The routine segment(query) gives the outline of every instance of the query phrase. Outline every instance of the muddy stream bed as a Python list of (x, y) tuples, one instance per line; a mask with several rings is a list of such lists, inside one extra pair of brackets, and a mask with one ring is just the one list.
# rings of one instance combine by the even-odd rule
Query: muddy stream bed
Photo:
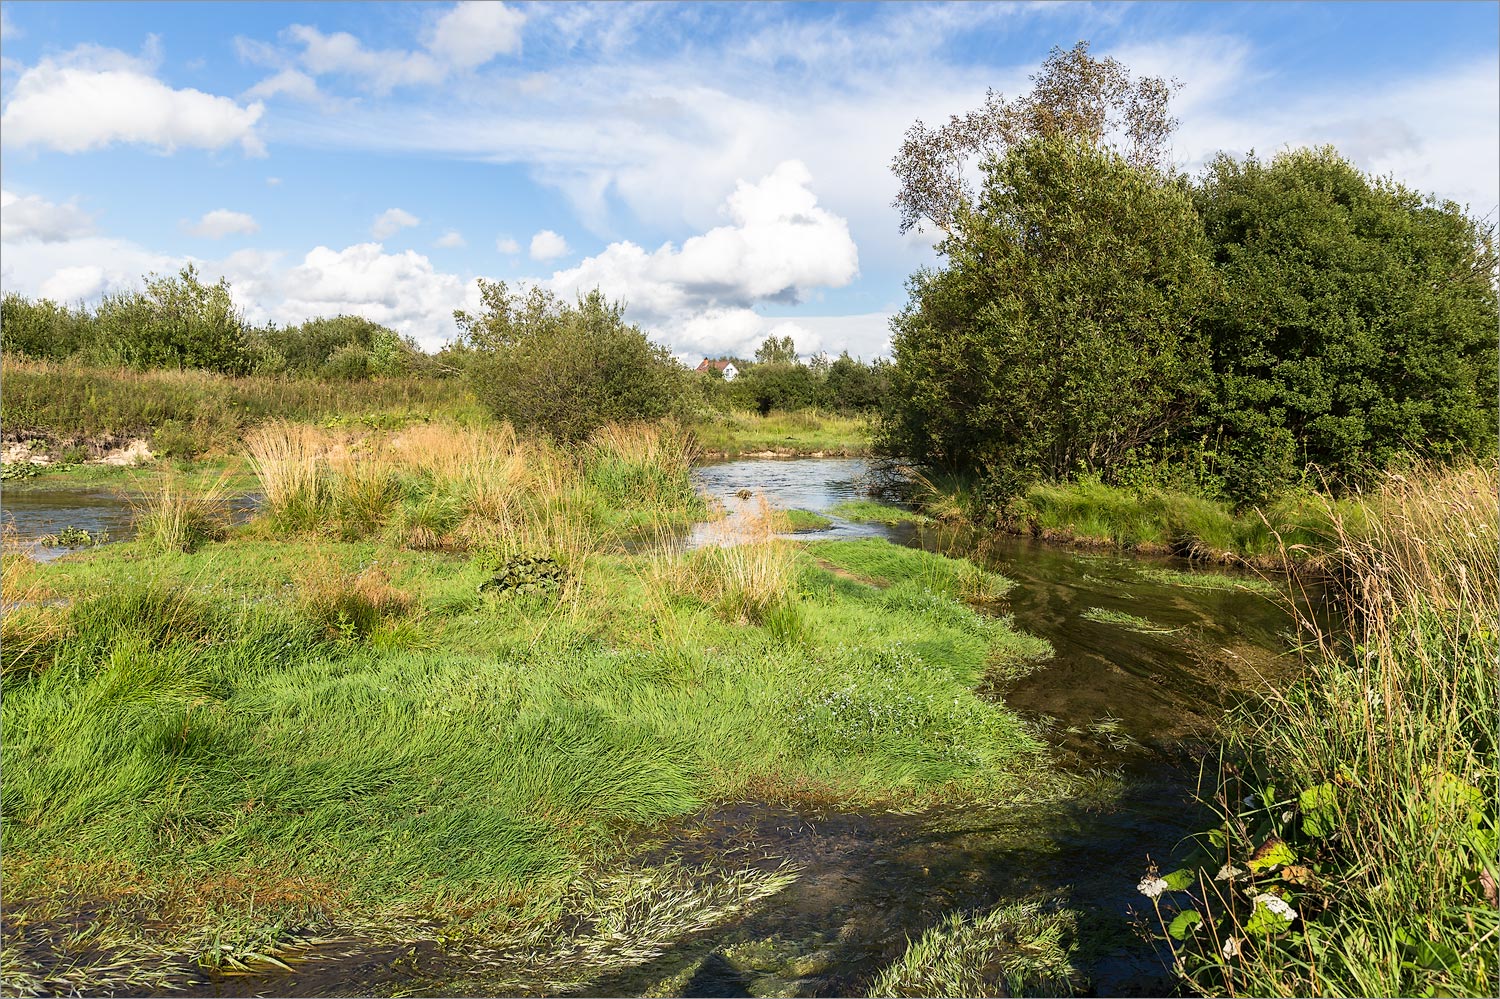
[[(1079, 913), (1077, 964), (1087, 977), (1082, 987), (1095, 995), (1170, 995), (1177, 988), (1157, 949), (1131, 927), (1149, 908), (1134, 887), (1151, 859), (1167, 868), (1184, 837), (1210, 824), (1193, 799), (1200, 759), (1226, 706), (1289, 667), (1282, 655), (1293, 622), (1277, 601), (1247, 589), (1205, 589), (1164, 581), (1161, 570), (1185, 571), (1183, 562), (1071, 551), (1026, 540), (907, 524), (890, 528), (834, 518), (832, 528), (801, 537), (878, 537), (970, 558), (1016, 581), (1002, 608), (1019, 629), (1049, 640), (1056, 654), (1043, 668), (1004, 689), (987, 690), (1035, 725), (1063, 768), (1086, 778), (1082, 794), (1058, 804), (855, 813), (748, 802), (721, 803), (646, 834), (639, 863), (800, 869), (795, 882), (744, 911), (630, 966), (562, 991), (576, 995), (863, 996), (877, 973), (944, 917), (1022, 900), (1067, 907)], [(524, 989), (485, 964), (432, 945), (363, 947), (346, 942), (337, 948), (310, 948), (290, 970), (243, 976), (202, 975), (180, 995), (548, 995), (548, 988)], [(773, 506), (822, 512), (866, 493), (868, 468), (858, 459), (764, 460), (710, 464), (697, 471), (700, 489), (733, 512), (746, 506), (743, 490), (764, 494)], [(1148, 634), (1098, 619), (1102, 610), (1148, 619), (1157, 630)], [(77, 519), (69, 510), (50, 517), (29, 496), (15, 523)]]

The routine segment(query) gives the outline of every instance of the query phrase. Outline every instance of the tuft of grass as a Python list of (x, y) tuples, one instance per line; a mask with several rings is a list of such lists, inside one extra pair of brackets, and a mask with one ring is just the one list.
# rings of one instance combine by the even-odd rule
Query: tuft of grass
[(833, 526), (833, 521), (827, 517), (815, 512), (799, 509), (790, 509), (782, 512), (784, 527), (778, 524), (778, 529), (797, 533), (818, 531), (825, 530)]
[(222, 540), (229, 527), (230, 503), (233, 495), (227, 471), (203, 489), (189, 486), (174, 472), (161, 477), (155, 489), (132, 501), (136, 539), (154, 550), (188, 552), (206, 542)]
[(1333, 532), (1332, 583), (1348, 611), (1339, 625), (1321, 630), (1309, 622), (1301, 681), (1242, 711), (1214, 797), (1221, 824), (1203, 835), (1206, 851), (1200, 870), (1168, 873), (1163, 880), (1188, 895), (1156, 901), (1183, 973), (1199, 992), (1223, 995), (1492, 995), (1500, 970), (1495, 954), (1500, 933), (1495, 786), (1500, 767), (1494, 720), (1500, 640), (1494, 609), (1500, 605), (1500, 520), (1495, 501), (1500, 478), (1489, 464), (1391, 474), (1351, 518), (1332, 505), (1324, 511)]
[(1142, 617), (1125, 612), (1096, 607), (1091, 607), (1080, 615), (1083, 619), (1101, 623), (1114, 625), (1145, 634), (1170, 634), (1178, 629), (1163, 628)]
[(1045, 908), (1038, 903), (1021, 903), (972, 914), (952, 913), (914, 942), (900, 959), (884, 969), (868, 988), (870, 997), (968, 996), (973, 997), (1042, 996), (1071, 996), (1077, 994), (1083, 978), (1071, 961), (1078, 931), (1076, 914), (1064, 908)]
[(1247, 575), (1232, 575), (1204, 570), (1183, 571), (1162, 567), (1138, 568), (1138, 575), (1150, 581), (1167, 585), (1196, 589), (1249, 591), (1269, 595), (1276, 595), (1282, 592), (1280, 587), (1266, 579)]
[(854, 499), (841, 502), (831, 509), (830, 513), (843, 519), (855, 522), (870, 522), (891, 525), (908, 522), (923, 523), (932, 519), (924, 514), (867, 499)]
[(297, 587), (298, 604), (309, 617), (323, 626), (331, 635), (351, 638), (368, 636), (389, 620), (403, 616), (412, 609), (412, 598), (406, 593), (392, 586), (389, 573), (376, 564), (368, 565), (355, 572), (347, 572), (332, 558), (312, 561), (299, 575)]

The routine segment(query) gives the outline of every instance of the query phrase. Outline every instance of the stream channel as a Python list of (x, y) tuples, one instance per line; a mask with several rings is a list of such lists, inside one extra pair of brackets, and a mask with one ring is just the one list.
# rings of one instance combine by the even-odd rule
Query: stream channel
[[(1291, 617), (1280, 601), (1249, 589), (1199, 588), (1166, 581), (1160, 570), (1188, 571), (1186, 563), (1120, 554), (1073, 551), (1024, 539), (910, 524), (892, 527), (847, 522), (827, 512), (839, 502), (867, 495), (869, 468), (859, 459), (763, 459), (707, 464), (695, 472), (701, 491), (738, 515), (747, 489), (777, 506), (825, 513), (834, 525), (804, 538), (879, 537), (971, 559), (1016, 581), (1002, 608), (1018, 629), (1048, 639), (1056, 654), (1044, 667), (1004, 689), (988, 691), (1035, 725), (1061, 765), (1099, 789), (1060, 804), (952, 807), (915, 813), (817, 811), (749, 801), (717, 804), (676, 823), (659, 838), (649, 858), (693, 864), (731, 861), (776, 867), (789, 860), (802, 870), (796, 881), (742, 915), (690, 937), (645, 963), (590, 981), (576, 995), (862, 996), (877, 973), (944, 917), (1026, 900), (1067, 907), (1078, 913), (1080, 985), (1094, 995), (1172, 995), (1178, 990), (1159, 949), (1132, 928), (1151, 910), (1135, 888), (1150, 859), (1168, 870), (1185, 837), (1212, 824), (1193, 799), (1199, 764), (1226, 706), (1284, 672)], [(295, 971), (200, 979), (187, 995), (456, 995), (513, 994), (434, 948), (374, 949), (294, 963)], [(99, 509), (81, 523), (84, 506), (104, 506), (102, 498), (29, 490), (5, 497), (6, 514), (24, 540), (69, 522), (127, 537), (124, 524)], [(1145, 617), (1160, 630), (1147, 634), (1097, 619), (1099, 609)], [(703, 542), (711, 528), (703, 527), (688, 542)]]

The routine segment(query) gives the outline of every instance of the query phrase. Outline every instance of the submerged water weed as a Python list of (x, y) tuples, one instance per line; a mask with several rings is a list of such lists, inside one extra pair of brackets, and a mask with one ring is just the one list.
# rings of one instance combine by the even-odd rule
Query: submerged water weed
[(1167, 585), (1199, 589), (1222, 590), (1239, 590), (1265, 594), (1269, 596), (1279, 595), (1282, 591), (1276, 584), (1266, 579), (1254, 576), (1239, 576), (1201, 570), (1185, 571), (1159, 567), (1151, 567), (1138, 570), (1140, 576), (1150, 581)]
[(1163, 628), (1144, 618), (1125, 612), (1096, 607), (1091, 607), (1080, 615), (1083, 619), (1100, 623), (1116, 625), (1143, 634), (1171, 634), (1180, 629)]
[(1033, 902), (1001, 906), (975, 914), (953, 913), (910, 945), (902, 958), (885, 968), (869, 986), (868, 995), (878, 997), (966, 996), (973, 997), (1030, 996), (1070, 996), (1078, 993), (1084, 978), (1072, 962), (1078, 933), (1077, 916), (1072, 910)]

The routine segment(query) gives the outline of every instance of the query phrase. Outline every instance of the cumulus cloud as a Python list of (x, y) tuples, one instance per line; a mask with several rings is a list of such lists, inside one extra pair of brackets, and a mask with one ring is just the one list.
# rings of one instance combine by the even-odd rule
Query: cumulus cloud
[(467, 245), (466, 240), (459, 231), (450, 229), (444, 232), (435, 242), (436, 246), (444, 248), (461, 248)]
[(270, 96), (279, 93), (309, 98), (316, 93), (316, 83), (309, 75), (339, 75), (351, 78), (376, 94), (386, 94), (398, 87), (433, 85), (445, 81), (454, 74), (478, 68), (498, 56), (519, 52), (525, 14), (491, 0), (466, 0), (432, 19), (423, 33), (422, 49), (369, 49), (357, 37), (344, 31), (326, 34), (315, 26), (296, 24), (287, 29), (284, 37), (301, 47), (295, 58), (306, 73), (287, 67), (288, 55), (265, 43), (240, 38), (235, 41), (242, 58), (264, 65), (280, 66), (282, 71), (251, 88), (252, 95)]
[(521, 30), (525, 15), (502, 4), (488, 0), (466, 0), (438, 18), (428, 33), (425, 46), (436, 57), (455, 67), (467, 69), (479, 66), (502, 54), (511, 54), (520, 50)]
[(420, 222), (419, 218), (400, 208), (391, 208), (376, 217), (372, 223), (371, 232), (378, 240), (388, 238), (404, 228), (417, 226)]
[(252, 234), (259, 231), (260, 226), (250, 214), (223, 209), (216, 209), (206, 213), (195, 223), (183, 222), (182, 227), (188, 234), (211, 239), (219, 239), (232, 234)]
[(414, 337), (427, 348), (437, 347), (452, 335), (452, 311), (470, 304), (467, 286), (458, 276), (437, 271), (427, 257), (410, 250), (394, 254), (386, 253), (379, 243), (360, 243), (338, 251), (320, 245), (307, 253), (302, 263), (290, 269), (281, 281), (281, 300), (277, 308), (282, 315), (301, 317), (346, 313), (360, 315)]
[(11, 95), (0, 120), (7, 145), (19, 148), (42, 147), (75, 154), (124, 142), (155, 147), (169, 154), (181, 146), (214, 150), (238, 143), (247, 155), (264, 155), (264, 145), (254, 129), (264, 110), (258, 101), (243, 107), (230, 98), (208, 94), (195, 89), (175, 89), (156, 79), (151, 62), (118, 51), (85, 45), (57, 58), (49, 57), (24, 70), (10, 90)]
[(565, 238), (551, 230), (541, 230), (531, 238), (529, 251), (532, 258), (541, 261), (555, 259), (568, 254), (568, 247)]
[(108, 278), (103, 268), (97, 265), (61, 267), (39, 285), (40, 296), (63, 304), (88, 300), (97, 297), (106, 289)]
[(521, 253), (521, 247), (516, 239), (506, 236), (502, 236), (496, 239), (496, 248), (499, 253), (510, 255), (515, 255)]
[[(787, 160), (755, 184), (739, 181), (722, 208), (731, 222), (687, 239), (679, 249), (669, 242), (650, 252), (629, 240), (610, 244), (604, 251), (554, 275), (548, 284), (562, 294), (574, 294), (598, 287), (610, 298), (626, 302), (634, 318), (664, 327), (674, 345), (706, 351), (740, 349), (759, 341), (773, 325), (752, 310), (759, 303), (795, 304), (816, 289), (844, 286), (859, 274), (858, 252), (845, 220), (820, 206), (810, 187), (812, 176), (801, 162)], [(811, 331), (803, 331), (809, 352), (818, 348)]]
[(73, 202), (55, 203), (35, 195), (19, 196), (9, 191), (0, 190), (0, 238), (8, 242), (60, 242), (92, 232), (92, 219)]

